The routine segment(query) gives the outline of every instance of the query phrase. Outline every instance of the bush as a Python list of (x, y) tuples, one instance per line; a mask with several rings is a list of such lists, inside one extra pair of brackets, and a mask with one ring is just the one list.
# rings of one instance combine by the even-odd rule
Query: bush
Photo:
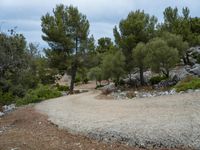
[(56, 84), (56, 87), (58, 91), (69, 91), (69, 86), (67, 86)]
[(167, 77), (163, 76), (155, 76), (151, 78), (150, 81), (151, 85), (154, 85), (160, 83), (162, 81), (167, 79)]
[(189, 90), (187, 89), (199, 89), (200, 87), (200, 78), (194, 77), (188, 76), (190, 77), (188, 77), (185, 79), (179, 82), (175, 87), (175, 88), (177, 92)]
[(83, 84), (87, 84), (89, 80), (88, 78), (84, 78), (82, 82)]
[(11, 92), (3, 93), (1, 90), (0, 93), (0, 104), (5, 105), (11, 104), (15, 99), (15, 98)]
[(58, 97), (62, 95), (61, 94), (57, 89), (47, 86), (42, 86), (40, 85), (39, 87), (33, 90), (29, 90), (27, 94), (26, 94), (24, 98), (18, 99), (16, 103), (18, 105), (25, 105), (31, 103), (35, 103), (45, 100)]
[(75, 81), (75, 83), (77, 83), (81, 82), (81, 77), (80, 76), (76, 76)]

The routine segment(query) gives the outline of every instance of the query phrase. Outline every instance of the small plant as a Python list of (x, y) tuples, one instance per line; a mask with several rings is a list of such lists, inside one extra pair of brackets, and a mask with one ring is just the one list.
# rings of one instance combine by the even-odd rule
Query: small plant
[(33, 90), (29, 90), (27, 94), (26, 94), (24, 98), (18, 99), (16, 103), (18, 105), (25, 105), (31, 103), (35, 103), (40, 102), (40, 101), (49, 99), (59, 97), (61, 96), (61, 93), (55, 88), (53, 88), (49, 86), (44, 86), (40, 85), (39, 87)]
[(167, 77), (163, 76), (155, 76), (151, 78), (150, 81), (151, 85), (154, 85), (160, 83), (162, 81), (167, 79)]
[(187, 89), (199, 89), (200, 87), (200, 78), (188, 76), (188, 77), (178, 83), (175, 87), (175, 88), (177, 92), (189, 90)]

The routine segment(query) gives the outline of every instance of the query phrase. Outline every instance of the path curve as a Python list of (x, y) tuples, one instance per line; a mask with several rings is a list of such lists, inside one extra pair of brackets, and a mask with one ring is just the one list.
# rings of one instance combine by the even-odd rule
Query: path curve
[(42, 102), (36, 105), (35, 108), (42, 113), (47, 114), (52, 122), (56, 124), (60, 127), (76, 133), (80, 133), (99, 140), (119, 142), (124, 142), (132, 146), (136, 146), (137, 145), (145, 147), (150, 146), (166, 147), (187, 146), (200, 149), (200, 92), (196, 92), (188, 94), (181, 94), (159, 97), (130, 100), (97, 100), (95, 97), (100, 93), (93, 91), (81, 94), (62, 97)]

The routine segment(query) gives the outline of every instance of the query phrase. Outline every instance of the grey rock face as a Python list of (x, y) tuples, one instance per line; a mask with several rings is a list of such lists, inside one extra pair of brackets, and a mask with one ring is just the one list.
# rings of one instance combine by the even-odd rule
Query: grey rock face
[[(136, 74), (131, 74), (131, 77), (124, 79), (123, 80), (125, 83), (126, 84), (137, 87), (140, 86), (140, 74), (138, 73), (134, 73)], [(151, 71), (145, 71), (143, 74), (144, 78), (144, 82), (147, 84), (148, 84), (150, 79), (153, 75)]]
[(15, 104), (10, 104), (12, 105), (7, 105), (3, 106), (3, 113), (7, 113), (12, 111), (15, 110), (16, 107)]
[(191, 76), (193, 74), (189, 73), (190, 67), (191, 66), (183, 66), (181, 67), (177, 67), (170, 71), (170, 78), (172, 79), (176, 78), (177, 80), (181, 80), (187, 77), (187, 76)]
[(195, 46), (197, 47), (192, 47), (189, 49), (187, 51), (189, 58), (190, 63), (192, 64), (196, 64), (198, 60), (197, 61), (197, 57), (200, 57), (200, 46)]
[(195, 75), (200, 76), (200, 64), (197, 64), (193, 65), (191, 69), (190, 68), (189, 72)]

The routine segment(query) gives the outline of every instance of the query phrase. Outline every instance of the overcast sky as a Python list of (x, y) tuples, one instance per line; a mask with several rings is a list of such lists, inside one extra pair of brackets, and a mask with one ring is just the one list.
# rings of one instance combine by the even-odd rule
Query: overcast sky
[(0, 31), (7, 32), (7, 30), (13, 28), (17, 25), (17, 32), (24, 34), (28, 42), (33, 42), (40, 43), (41, 48), (47, 45), (41, 38), (42, 33), (40, 24), (42, 24), (40, 20), (41, 16), (47, 13), (52, 11), (56, 4), (60, 4), (61, 3), (67, 5), (71, 4), (78, 7), (81, 12), (86, 15), (90, 22), (90, 34), (93, 34), (96, 39), (107, 36), (113, 38), (112, 30), (114, 26), (118, 24), (121, 19), (126, 17), (130, 11), (140, 9), (144, 10), (145, 12), (155, 16), (161, 21), (163, 17), (163, 11), (166, 7), (170, 6), (174, 7), (176, 6), (180, 9), (185, 6), (189, 7), (191, 12), (191, 16), (195, 16), (200, 17), (200, 0), (0, 0)]

